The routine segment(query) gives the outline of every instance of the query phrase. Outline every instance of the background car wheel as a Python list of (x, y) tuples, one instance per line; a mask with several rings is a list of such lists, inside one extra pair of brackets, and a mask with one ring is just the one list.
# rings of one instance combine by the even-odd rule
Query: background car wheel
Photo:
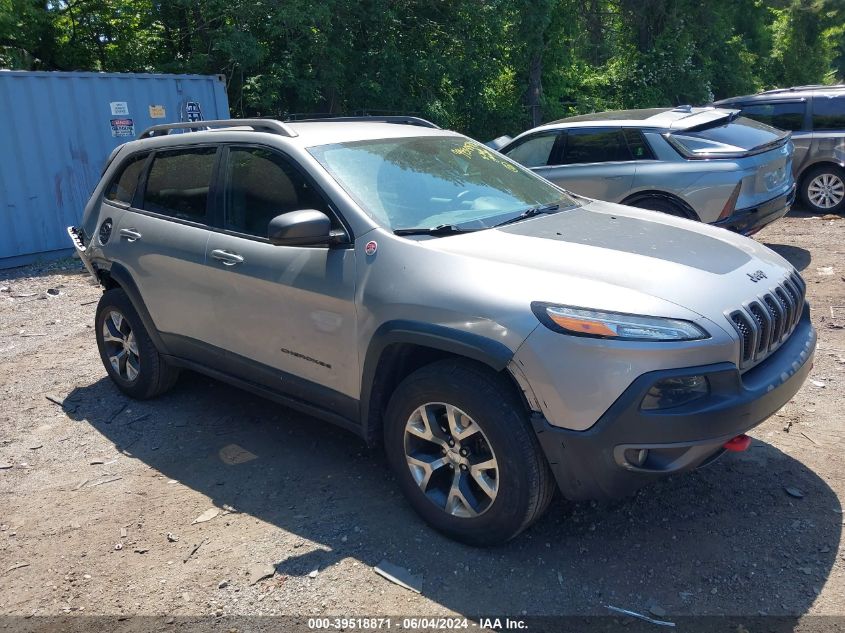
[(822, 165), (809, 170), (802, 179), (802, 198), (805, 204), (811, 211), (821, 213), (839, 213), (845, 206), (845, 171), (834, 165)]
[(131, 302), (123, 290), (116, 288), (105, 292), (98, 303), (95, 321), (96, 340), (102, 361), (110, 377), (123, 393), (137, 399), (151, 398), (163, 393), (172, 387), (178, 377), (178, 370), (170, 366), (161, 358)]
[(680, 204), (676, 203), (669, 199), (654, 197), (647, 197), (634, 200), (626, 204), (639, 208), (661, 212), (670, 215), (683, 218), (697, 220), (698, 218), (692, 216), (689, 211), (683, 208)]
[(405, 379), (392, 396), (386, 414), (384, 433), (387, 458), (406, 497), (421, 517), (433, 527), (454, 539), (473, 545), (491, 545), (509, 540), (533, 523), (544, 513), (555, 491), (555, 482), (532, 429), (525, 408), (506, 379), (475, 363), (449, 360), (425, 366)]

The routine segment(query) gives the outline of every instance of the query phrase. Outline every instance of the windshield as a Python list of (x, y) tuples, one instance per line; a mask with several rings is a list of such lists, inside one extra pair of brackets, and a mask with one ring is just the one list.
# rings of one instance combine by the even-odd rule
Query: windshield
[(710, 158), (743, 156), (786, 139), (788, 133), (765, 124), (745, 117), (739, 117), (733, 120), (700, 129), (671, 133), (668, 138), (684, 155), (694, 158)]
[(575, 201), (560, 189), (530, 172), (513, 164), (494, 151), (466, 138), (437, 136), (373, 140), (310, 147), (310, 152), (360, 206), (378, 223), (391, 230), (448, 225), (470, 228), (488, 228), (529, 208), (558, 204), (562, 207), (577, 205)]

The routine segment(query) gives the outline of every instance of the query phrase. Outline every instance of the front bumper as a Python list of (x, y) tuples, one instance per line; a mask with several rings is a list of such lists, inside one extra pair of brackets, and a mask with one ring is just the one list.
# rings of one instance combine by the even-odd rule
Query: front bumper
[[(805, 306), (801, 320), (787, 342), (762, 363), (742, 374), (732, 362), (696, 367), (648, 372), (638, 377), (597, 422), (587, 431), (574, 431), (552, 426), (538, 413), (531, 418), (537, 435), (563, 495), (572, 500), (612, 498), (624, 496), (661, 476), (691, 470), (710, 462), (722, 453), (726, 442), (760, 424), (790, 400), (802, 385), (811, 368), (816, 342), (816, 333), (810, 322), (809, 308)], [(640, 403), (651, 386), (660, 379), (704, 374), (710, 382), (710, 394), (706, 397), (676, 408), (652, 411), (640, 410)], [(649, 450), (648, 457), (640, 467), (632, 465), (625, 456), (640, 449)]]
[(797, 188), (794, 184), (789, 191), (758, 206), (734, 211), (730, 216), (722, 220), (714, 222), (713, 226), (724, 228), (746, 235), (751, 235), (757, 232), (772, 222), (787, 214), (795, 200)]

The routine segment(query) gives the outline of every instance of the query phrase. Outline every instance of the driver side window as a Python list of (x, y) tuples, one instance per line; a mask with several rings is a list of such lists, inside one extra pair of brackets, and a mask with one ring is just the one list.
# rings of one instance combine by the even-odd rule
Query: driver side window
[(332, 218), (332, 214), (323, 198), (304, 177), (284, 156), (265, 148), (230, 148), (226, 169), (224, 227), (228, 230), (266, 238), (269, 222), (278, 215), (304, 209), (314, 209), (322, 211)]

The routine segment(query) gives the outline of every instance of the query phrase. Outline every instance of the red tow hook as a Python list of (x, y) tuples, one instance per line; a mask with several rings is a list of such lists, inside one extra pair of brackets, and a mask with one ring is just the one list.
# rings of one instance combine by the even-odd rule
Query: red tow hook
[(741, 434), (733, 438), (724, 444), (724, 450), (732, 452), (741, 452), (747, 450), (751, 443), (751, 437), (745, 434)]

